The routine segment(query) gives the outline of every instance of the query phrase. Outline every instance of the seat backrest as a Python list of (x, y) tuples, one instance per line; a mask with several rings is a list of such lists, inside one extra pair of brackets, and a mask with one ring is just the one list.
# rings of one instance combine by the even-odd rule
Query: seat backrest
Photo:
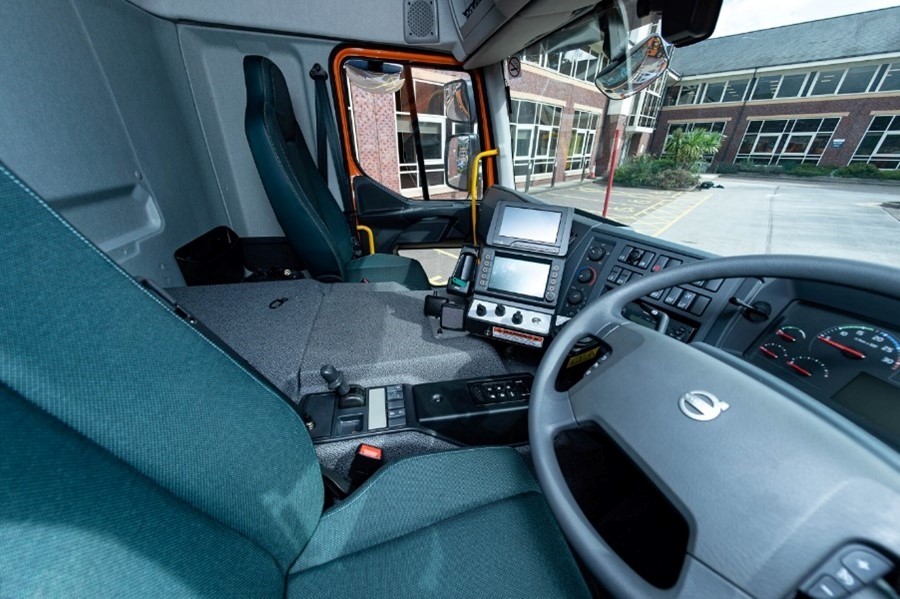
[(295, 117), (285, 78), (279, 68), (269, 59), (259, 56), (248, 56), (243, 60), (247, 92), (247, 105), (245, 119), (246, 135), (263, 184), (276, 216), (288, 239), (312, 274), (318, 278), (344, 278), (344, 265), (352, 259), (351, 234), (344, 215), (318, 170)]
[[(189, 568), (188, 564), (167, 568), (205, 547), (209, 553), (193, 559), (219, 560), (221, 569), (246, 568), (284, 573), (305, 545), (321, 516), (323, 494), (320, 471), (306, 427), (291, 406), (155, 298), (76, 231), (0, 163), (0, 416), (0, 547), (0, 595), (23, 596), (36, 593), (7, 592), (4, 583), (40, 567), (69, 568), (77, 564), (100, 577), (106, 565), (93, 559), (91, 540), (129, 552), (149, 551), (149, 562), (170, 573)], [(99, 500), (105, 494), (141, 498), (136, 502)], [(189, 554), (181, 557), (172, 539), (182, 538)], [(56, 462), (47, 447), (60, 446)], [(240, 545), (246, 549), (239, 557), (229, 550)], [(37, 497), (47, 505), (28, 507)], [(185, 527), (183, 532), (167, 534), (174, 527)]]

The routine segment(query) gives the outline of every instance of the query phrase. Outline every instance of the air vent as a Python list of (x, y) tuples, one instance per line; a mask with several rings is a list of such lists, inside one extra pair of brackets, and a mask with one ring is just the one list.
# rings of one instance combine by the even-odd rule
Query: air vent
[(435, 0), (404, 0), (404, 21), (405, 25), (404, 38), (407, 43), (438, 43), (438, 21)]

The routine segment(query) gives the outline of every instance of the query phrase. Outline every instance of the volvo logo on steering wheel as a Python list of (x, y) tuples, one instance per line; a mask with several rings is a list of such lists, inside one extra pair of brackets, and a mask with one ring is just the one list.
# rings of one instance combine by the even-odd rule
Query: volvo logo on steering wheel
[(694, 420), (701, 421), (709, 421), (715, 419), (723, 412), (729, 408), (729, 404), (720, 400), (715, 396), (708, 392), (704, 391), (690, 391), (681, 396), (679, 400), (679, 407), (683, 414)]

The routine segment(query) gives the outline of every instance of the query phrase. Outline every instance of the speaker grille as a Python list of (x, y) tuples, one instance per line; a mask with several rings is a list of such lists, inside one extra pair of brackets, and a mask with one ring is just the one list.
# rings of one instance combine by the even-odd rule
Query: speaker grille
[(407, 39), (421, 41), (436, 41), (437, 39), (435, 7), (434, 0), (407, 0), (406, 5), (406, 29)]

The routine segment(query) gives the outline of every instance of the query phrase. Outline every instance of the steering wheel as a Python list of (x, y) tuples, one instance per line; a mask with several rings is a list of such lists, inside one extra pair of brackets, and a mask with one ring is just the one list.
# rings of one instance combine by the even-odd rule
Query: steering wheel
[[(796, 256), (764, 255), (703, 260), (648, 276), (606, 293), (571, 320), (551, 344), (536, 373), (529, 412), (529, 435), (536, 472), (548, 502), (569, 542), (590, 570), (614, 596), (789, 596), (825, 559), (850, 541), (871, 543), (897, 555), (900, 551), (900, 461), (897, 454), (805, 393), (731, 354), (702, 343), (685, 344), (622, 318), (623, 306), (659, 289), (713, 278), (766, 277), (808, 280), (842, 285), (900, 300), (897, 270), (888, 267), (845, 260)], [(552, 442), (559, 433), (581, 427), (599, 426), (656, 485), (687, 520), (690, 531), (687, 553), (678, 582), (671, 590), (653, 587), (630, 568), (594, 529), (577, 504), (562, 475)], [(601, 339), (612, 351), (567, 392), (557, 391), (555, 380), (573, 344), (589, 334)]]

